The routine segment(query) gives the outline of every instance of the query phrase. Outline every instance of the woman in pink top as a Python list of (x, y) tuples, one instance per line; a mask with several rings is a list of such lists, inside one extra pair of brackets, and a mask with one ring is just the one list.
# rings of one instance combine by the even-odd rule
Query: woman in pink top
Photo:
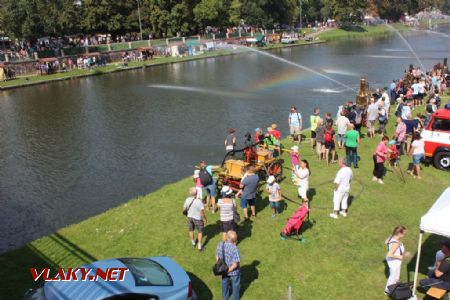
[(373, 156), (374, 163), (373, 178), (372, 180), (377, 182), (381, 184), (384, 184), (382, 178), (385, 172), (384, 163), (387, 158), (390, 151), (388, 147), (387, 148), (388, 140), (389, 140), (387, 136), (383, 136), (382, 140), (381, 141), (377, 147), (375, 152)]
[(290, 155), (291, 159), (292, 167), (291, 178), (294, 183), (297, 179), (295, 173), (298, 170), (299, 166), (299, 159), (300, 161), (299, 153), (299, 149), (297, 145), (294, 145), (291, 149)]
[(193, 181), (194, 181), (197, 192), (197, 197), (202, 200), (203, 200), (203, 187), (204, 187), (201, 182), (200, 175), (199, 177), (200, 171), (201, 170), (195, 170), (194, 173), (193, 177)]

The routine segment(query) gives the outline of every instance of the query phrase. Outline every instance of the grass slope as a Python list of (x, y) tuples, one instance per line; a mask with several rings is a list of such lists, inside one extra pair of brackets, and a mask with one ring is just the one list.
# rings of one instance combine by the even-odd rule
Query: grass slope
[[(319, 40), (324, 40), (328, 42), (331, 41), (346, 39), (352, 39), (367, 38), (380, 37), (388, 35), (393, 34), (393, 31), (388, 27), (384, 25), (378, 25), (376, 26), (362, 26), (358, 28), (362, 31), (353, 31), (349, 30), (339, 29), (328, 30), (321, 33), (317, 36), (321, 39)], [(399, 24), (393, 24), (393, 27), (401, 32), (409, 30), (409, 27)]]
[[(239, 246), (242, 256), (242, 289), (243, 299), (286, 299), (288, 285), (292, 286), (293, 299), (383, 299), (383, 288), (386, 281), (384, 259), (386, 248), (383, 242), (394, 226), (404, 223), (410, 230), (405, 239), (406, 249), (416, 254), (419, 220), (450, 182), (450, 174), (431, 167), (424, 167), (421, 181), (408, 176), (406, 185), (393, 172), (388, 172), (383, 186), (371, 181), (372, 163), (371, 155), (379, 140), (363, 139), (359, 152), (361, 157), (360, 168), (354, 170), (355, 179), (352, 183), (351, 193), (352, 203), (348, 217), (335, 220), (328, 217), (332, 206), (332, 181), (337, 171), (337, 164), (326, 166), (324, 162), (317, 161), (308, 142), (301, 145), (301, 157), (310, 161), (312, 173), (310, 184), (311, 206), (311, 219), (316, 222), (305, 230), (306, 243), (280, 240), (278, 234), (298, 206), (287, 201), (288, 209), (276, 218), (271, 218), (267, 195), (263, 193), (257, 204), (258, 218), (250, 224), (239, 226)], [(187, 270), (201, 299), (220, 299), (220, 279), (212, 275), (211, 268), (214, 262), (215, 249), (220, 237), (217, 214), (208, 213), (209, 223), (206, 227), (206, 249), (202, 254), (193, 249), (187, 236), (186, 222), (180, 211), (188, 189), (192, 184), (190, 178), (166, 186), (148, 195), (141, 197), (94, 217), (37, 240), (17, 250), (0, 255), (0, 279), (4, 284), (0, 285), (0, 299), (18, 299), (29, 287), (34, 286), (28, 268), (33, 267), (75, 267), (90, 261), (113, 257), (167, 255), (173, 258)], [(420, 271), (424, 277), (427, 265), (432, 264), (438, 237), (426, 235)], [(285, 153), (285, 180), (281, 183), (284, 194), (292, 199), (296, 199), (296, 189), (289, 181), (289, 159)], [(404, 261), (402, 272), (403, 279), (413, 275), (415, 256)], [(411, 159), (405, 156), (401, 161), (402, 169), (406, 168)], [(393, 131), (393, 120), (389, 125), (389, 133)], [(341, 149), (338, 155), (345, 155)]]

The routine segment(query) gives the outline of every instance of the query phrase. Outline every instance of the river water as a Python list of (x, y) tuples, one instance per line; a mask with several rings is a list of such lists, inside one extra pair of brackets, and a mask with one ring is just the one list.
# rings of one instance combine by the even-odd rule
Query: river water
[[(307, 119), (315, 106), (335, 114), (338, 105), (347, 100), (354, 100), (355, 93), (319, 76), (255, 53), (236, 55), (162, 66), (0, 92), (0, 253), (17, 247), (69, 224), (75, 223), (189, 175), (198, 161), (204, 159), (212, 163), (220, 163), (224, 154), (223, 143), (227, 127), (235, 127), (242, 145), (244, 133), (258, 127), (264, 128), (274, 122), (279, 124), (284, 135), (288, 134), (287, 117), (291, 105), (295, 104)], [(309, 67), (357, 89), (360, 76), (366, 76), (372, 86), (387, 86), (393, 78), (399, 78), (410, 63), (417, 64), (414, 57), (396, 36), (385, 38), (335, 42), (327, 44), (273, 50), (273, 54)], [(428, 33), (414, 32), (405, 36), (427, 68), (450, 54), (450, 39)]]

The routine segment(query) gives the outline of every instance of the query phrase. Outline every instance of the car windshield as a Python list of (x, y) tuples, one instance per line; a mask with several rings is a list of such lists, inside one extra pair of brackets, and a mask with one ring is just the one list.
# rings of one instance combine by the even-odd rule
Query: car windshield
[(159, 264), (149, 259), (137, 258), (124, 258), (119, 260), (125, 264), (130, 271), (133, 276), (135, 280), (136, 286), (169, 286), (173, 285), (172, 279), (168, 271)]

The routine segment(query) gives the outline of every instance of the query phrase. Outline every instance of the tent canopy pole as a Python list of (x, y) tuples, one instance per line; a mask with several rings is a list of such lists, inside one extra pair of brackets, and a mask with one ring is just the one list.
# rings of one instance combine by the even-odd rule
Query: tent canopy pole
[(414, 277), (413, 293), (414, 297), (416, 295), (417, 285), (417, 281), (419, 265), (421, 253), (421, 249), (423, 234), (424, 233), (421, 229), (419, 236), (418, 247), (416, 261)]

